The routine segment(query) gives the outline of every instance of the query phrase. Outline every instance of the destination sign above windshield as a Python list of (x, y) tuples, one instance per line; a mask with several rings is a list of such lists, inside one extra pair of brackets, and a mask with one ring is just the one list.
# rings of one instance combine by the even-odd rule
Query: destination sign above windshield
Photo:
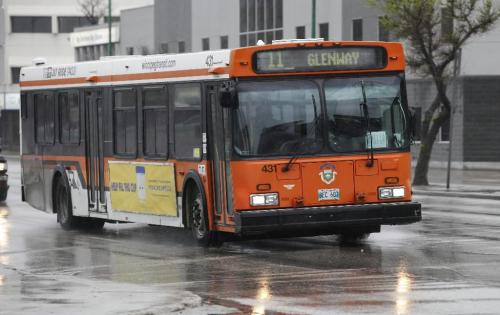
[(386, 50), (382, 47), (351, 46), (349, 47), (305, 48), (282, 49), (257, 52), (254, 57), (254, 69), (256, 73), (272, 73), (295, 72), (339, 71), (356, 70), (380, 69), (385, 67), (387, 62), (387, 55)]

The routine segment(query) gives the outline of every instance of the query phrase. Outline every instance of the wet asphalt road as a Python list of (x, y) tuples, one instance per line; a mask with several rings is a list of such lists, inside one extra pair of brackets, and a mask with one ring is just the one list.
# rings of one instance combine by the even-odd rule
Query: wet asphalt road
[(102, 232), (67, 232), (59, 228), (55, 217), (35, 210), (20, 201), (18, 161), (11, 160), (9, 166), (11, 189), (7, 203), (0, 205), (0, 314), (287, 314), (500, 314), (500, 201), (437, 197), (417, 197), (424, 205), (424, 221), (408, 226), (383, 227), (382, 233), (375, 234), (358, 246), (341, 246), (335, 237), (323, 237), (233, 242), (219, 248), (203, 249), (196, 246), (187, 231), (136, 224), (106, 224)]

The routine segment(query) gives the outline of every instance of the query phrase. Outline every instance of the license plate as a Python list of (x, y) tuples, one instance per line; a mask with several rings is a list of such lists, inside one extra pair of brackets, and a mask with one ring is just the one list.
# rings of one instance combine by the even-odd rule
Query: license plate
[(0, 181), (7, 181), (8, 177), (7, 175), (0, 175)]
[(318, 199), (319, 201), (330, 200), (339, 200), (340, 198), (340, 190), (337, 188), (333, 189), (319, 189), (318, 192)]

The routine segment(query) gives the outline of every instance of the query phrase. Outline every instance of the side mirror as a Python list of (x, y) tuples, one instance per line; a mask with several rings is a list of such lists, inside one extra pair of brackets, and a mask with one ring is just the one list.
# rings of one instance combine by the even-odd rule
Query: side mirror
[(233, 86), (228, 84), (220, 88), (219, 95), (219, 97), (220, 103), (223, 108), (237, 108), (238, 106), (238, 100), (236, 88)]

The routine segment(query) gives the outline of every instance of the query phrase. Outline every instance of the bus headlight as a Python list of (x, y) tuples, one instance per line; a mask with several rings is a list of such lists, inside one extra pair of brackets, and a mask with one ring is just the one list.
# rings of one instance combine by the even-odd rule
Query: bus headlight
[(379, 198), (382, 199), (401, 198), (405, 197), (405, 187), (380, 187), (379, 190)]
[(6, 161), (2, 161), (1, 163), (0, 161), (0, 171), (4, 171), (4, 170), (6, 171), (8, 169), (8, 165)]
[(278, 195), (278, 193), (269, 193), (265, 194), (251, 194), (250, 197), (250, 205), (253, 206), (265, 206), (278, 205), (279, 200)]

